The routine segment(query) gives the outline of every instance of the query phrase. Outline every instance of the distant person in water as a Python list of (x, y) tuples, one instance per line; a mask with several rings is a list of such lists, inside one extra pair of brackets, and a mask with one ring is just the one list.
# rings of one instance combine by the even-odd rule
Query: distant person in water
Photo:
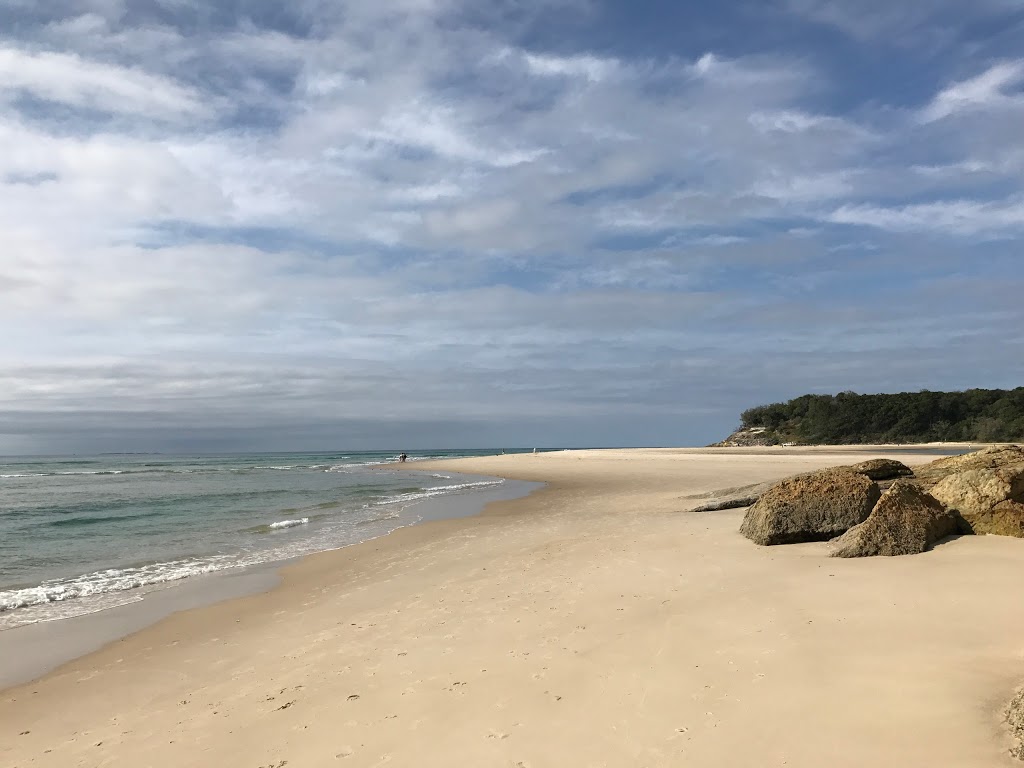
[(399, 460), (402, 464), (403, 463), (405, 462), (407, 458), (407, 454), (403, 452), (399, 456)]

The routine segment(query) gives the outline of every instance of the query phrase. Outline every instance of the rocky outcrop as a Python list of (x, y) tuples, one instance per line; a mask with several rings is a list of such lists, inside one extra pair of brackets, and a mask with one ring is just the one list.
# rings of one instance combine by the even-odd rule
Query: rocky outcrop
[(1004, 501), (995, 505), (988, 511), (977, 513), (961, 513), (959, 517), (961, 531), (969, 534), (1010, 536), (1024, 539), (1024, 503), (1016, 501)]
[[(762, 483), (714, 491), (684, 498), (691, 499), (702, 499), (707, 501), (688, 511), (697, 512), (716, 511), (750, 506), (756, 503), (761, 496), (775, 485), (778, 481), (771, 481)], [(882, 482), (882, 491), (889, 485), (886, 481), (914, 474), (912, 470), (901, 462), (889, 459), (872, 459), (858, 464), (834, 468), (845, 470), (868, 477), (869, 479)]]
[(986, 513), (998, 504), (1007, 501), (1024, 501), (1024, 461), (1020, 464), (994, 468), (965, 470), (948, 476), (933, 486), (929, 492), (949, 508), (957, 510), (966, 517)]
[(1006, 535), (1024, 538), (1024, 449), (1016, 445), (994, 447), (964, 455), (945, 458), (917, 468), (914, 481), (960, 518), (960, 530), (965, 533)]
[(851, 471), (858, 474), (862, 474), (875, 481), (889, 480), (913, 475), (914, 471), (903, 463), (892, 459), (872, 459), (847, 467)]
[(747, 486), (704, 496), (710, 500), (699, 509), (725, 509), (755, 501), (748, 510), (739, 531), (757, 544), (770, 545), (839, 538), (832, 545), (834, 557), (911, 554), (925, 551), (937, 540), (954, 532), (1024, 537), (1024, 449), (1015, 445), (994, 447), (963, 455), (943, 458), (912, 470), (898, 461), (880, 459), (793, 477), (768, 487)]
[(877, 485), (866, 476), (843, 469), (829, 469), (780, 481), (765, 492), (747, 512), (740, 529), (742, 534), (758, 544), (769, 545), (828, 540), (840, 535), (867, 518), (881, 495)]
[(939, 540), (958, 531), (957, 516), (945, 509), (939, 501), (907, 480), (897, 480), (881, 497), (867, 519), (832, 542), (832, 557), (897, 556), (924, 552)]
[(963, 472), (977, 470), (995, 469), (1024, 464), (1024, 448), (1016, 445), (991, 447), (963, 455), (946, 457), (915, 468), (914, 473), (915, 480), (925, 490), (929, 490), (943, 480), (952, 475)]
[(712, 444), (707, 447), (761, 447), (778, 445), (781, 441), (774, 432), (763, 427), (754, 427), (738, 430), (722, 441)]

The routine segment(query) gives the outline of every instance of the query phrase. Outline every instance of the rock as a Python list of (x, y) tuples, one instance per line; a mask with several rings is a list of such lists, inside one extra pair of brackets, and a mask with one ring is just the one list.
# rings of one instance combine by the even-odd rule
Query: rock
[(997, 504), (989, 511), (975, 514), (969, 513), (960, 513), (960, 519), (961, 530), (965, 533), (996, 535), (1024, 538), (1024, 503), (1013, 501), (1004, 501)]
[(841, 468), (824, 470), (784, 480), (770, 487), (746, 513), (740, 532), (757, 544), (772, 545), (832, 539), (865, 520), (880, 497), (879, 488), (868, 477)]
[[(750, 485), (725, 489), (684, 497), (688, 499), (702, 499), (706, 502), (687, 511), (702, 512), (723, 510), (751, 506), (778, 481), (771, 481)], [(881, 482), (880, 490), (885, 490), (890, 484), (889, 480), (913, 474), (913, 470), (900, 462), (888, 459), (873, 459), (854, 465), (836, 468), (850, 471)]]
[(696, 507), (688, 511), (695, 512), (699, 512), (718, 511), (751, 506), (758, 500), (759, 496), (735, 496), (705, 503)]
[(832, 542), (832, 557), (896, 556), (922, 553), (937, 541), (958, 531), (957, 516), (943, 508), (940, 502), (907, 480), (898, 480), (881, 497), (868, 518)]
[(985, 469), (994, 469), (1016, 465), (1024, 465), (1024, 448), (1015, 445), (993, 447), (962, 455), (947, 457), (915, 468), (914, 473), (915, 480), (924, 490), (928, 490), (949, 476), (960, 472)]
[(742, 428), (736, 431), (724, 440), (710, 445), (707, 447), (762, 447), (778, 445), (780, 441), (774, 432), (763, 427), (754, 427), (752, 428)]
[(960, 514), (967, 531), (973, 533), (994, 533), (1024, 537), (1021, 525), (1024, 496), (1024, 463), (994, 468), (971, 469), (951, 474), (931, 488), (931, 494), (948, 508)]
[(1010, 731), (1010, 735), (1014, 742), (1014, 746), (1010, 750), (1010, 755), (1024, 762), (1024, 690), (1020, 690), (1007, 707), (1005, 715), (1005, 721)]
[(857, 474), (862, 474), (875, 481), (891, 479), (913, 475), (915, 473), (908, 466), (896, 460), (879, 458), (866, 461), (846, 467), (851, 471)]
[(760, 483), (730, 488), (720, 489), (705, 493), (684, 497), (686, 499), (702, 499), (704, 503), (687, 511), (696, 512), (716, 511), (751, 506), (768, 490), (775, 485), (778, 481), (769, 481)]
[(1008, 535), (1024, 538), (1024, 448), (1013, 445), (993, 447), (960, 456), (948, 457), (917, 468), (915, 481), (949, 509), (960, 516), (960, 528), (965, 533)]

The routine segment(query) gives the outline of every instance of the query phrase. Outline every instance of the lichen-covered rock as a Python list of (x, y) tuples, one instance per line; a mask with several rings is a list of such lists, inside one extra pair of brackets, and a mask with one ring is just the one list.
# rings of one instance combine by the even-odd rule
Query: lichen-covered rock
[[(695, 512), (715, 511), (752, 506), (767, 491), (775, 485), (777, 481), (767, 482), (706, 493), (684, 498), (691, 499), (704, 499), (707, 501), (688, 511)], [(881, 491), (888, 487), (887, 481), (913, 474), (913, 470), (899, 461), (879, 458), (835, 469), (843, 469), (865, 476), (872, 480), (882, 481)]]
[(978, 513), (960, 513), (960, 526), (964, 533), (996, 535), (1024, 538), (1024, 503), (1016, 501), (1004, 501), (994, 505), (989, 511)]
[(832, 557), (898, 556), (924, 552), (939, 540), (958, 531), (957, 516), (948, 511), (933, 497), (906, 480), (897, 480), (881, 497), (867, 519), (832, 542)]
[(913, 470), (901, 462), (891, 459), (884, 459), (879, 458), (865, 461), (848, 467), (849, 470), (855, 473), (864, 475), (874, 481), (886, 480), (913, 475)]
[(976, 529), (973, 521), (994, 520), (994, 507), (1005, 502), (1024, 502), (1024, 463), (991, 468), (969, 469), (951, 474), (932, 487), (929, 492), (948, 508), (959, 513), (970, 526), (973, 532), (989, 532)]
[(880, 491), (875, 483), (865, 476), (841, 468), (824, 470), (784, 480), (771, 487), (748, 509), (740, 529), (742, 534), (758, 544), (769, 545), (828, 540), (838, 536), (866, 519), (880, 496)]
[(966, 454), (942, 458), (933, 462), (915, 467), (914, 472), (915, 480), (924, 490), (928, 490), (949, 476), (961, 472), (988, 469), (995, 469), (1017, 465), (1024, 465), (1024, 448), (1016, 445), (992, 447)]

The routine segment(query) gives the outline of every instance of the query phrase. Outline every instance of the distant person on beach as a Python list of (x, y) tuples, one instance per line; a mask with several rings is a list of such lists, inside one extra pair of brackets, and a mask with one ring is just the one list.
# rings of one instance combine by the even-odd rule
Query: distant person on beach
[(400, 463), (404, 463), (405, 462), (407, 458), (407, 454), (403, 452), (399, 455), (399, 459)]

